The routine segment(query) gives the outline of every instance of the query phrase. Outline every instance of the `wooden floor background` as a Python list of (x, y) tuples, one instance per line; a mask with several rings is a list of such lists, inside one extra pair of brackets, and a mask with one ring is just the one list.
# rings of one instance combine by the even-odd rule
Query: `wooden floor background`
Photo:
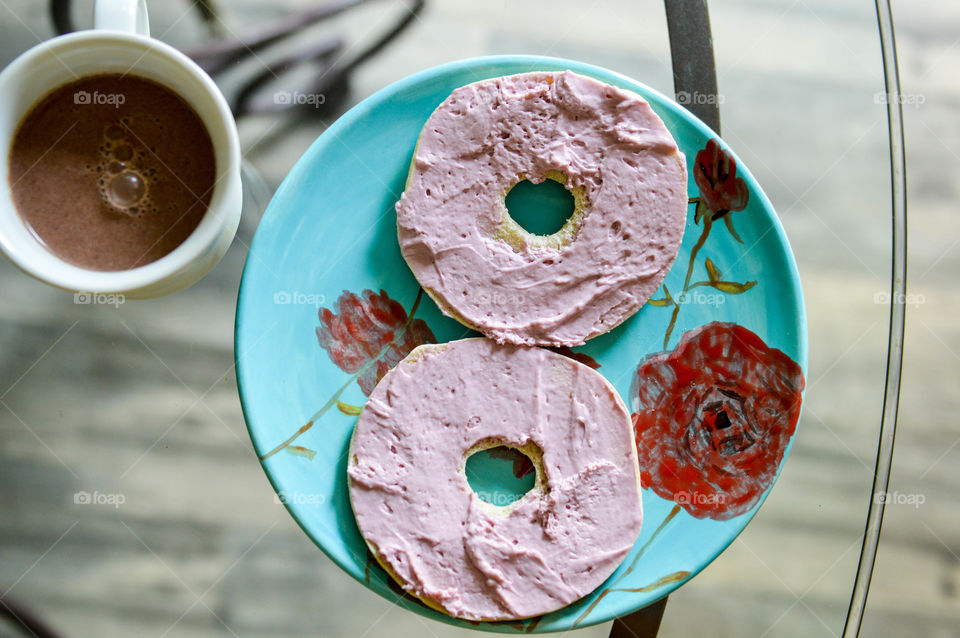
[[(0, 590), (28, 603), (66, 636), (312, 636), (347, 637), (462, 636), (468, 633), (402, 611), (355, 583), (321, 553), (277, 503), (250, 447), (238, 401), (231, 347), (237, 285), (257, 214), (251, 214), (223, 262), (200, 284), (166, 299), (113, 306), (74, 305), (72, 295), (40, 285), (3, 261), (0, 270)], [(756, 520), (718, 560), (669, 599), (662, 636), (832, 636), (840, 632), (855, 571), (871, 476), (881, 402), (888, 308), (877, 301), (888, 287), (890, 234), (885, 109), (876, 98), (883, 84), (872, 3), (866, 0), (726, 0), (712, 4), (725, 137), (755, 173), (779, 212), (799, 261), (810, 321), (809, 391), (797, 439), (780, 480)], [(960, 477), (960, 324), (958, 192), (960, 188), (960, 5), (950, 1), (918, 0), (895, 7), (904, 84), (910, 202), (911, 289), (900, 429), (891, 488), (902, 502), (889, 507), (864, 629), (866, 637), (960, 637), (960, 517), (956, 493)], [(434, 0), (405, 36), (357, 75), (350, 103), (401, 77), (431, 65), (467, 56), (513, 52), (552, 54), (604, 65), (672, 94), (665, 21), (660, 2), (581, 1), (468, 3)], [(327, 124), (316, 120), (286, 122), (260, 117), (240, 125), (247, 157), (273, 188)], [(52, 33), (42, 1), (0, 0), (0, 64)], [(179, 46), (196, 41), (199, 31), (185, 1), (151, 2), (154, 33)], [(225, 0), (225, 30), (238, 30), (298, 3)], [(361, 36), (382, 17), (384, 3), (336, 24)], [(79, 505), (72, 499), (81, 490), (123, 495), (123, 505)], [(608, 626), (583, 629), (578, 636), (605, 636)]]

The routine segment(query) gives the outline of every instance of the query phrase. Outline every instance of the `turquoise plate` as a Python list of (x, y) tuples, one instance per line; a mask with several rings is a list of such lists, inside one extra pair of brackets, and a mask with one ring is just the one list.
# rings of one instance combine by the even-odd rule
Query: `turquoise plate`
[[(799, 412), (806, 358), (806, 325), (799, 279), (792, 253), (772, 206), (748, 171), (707, 126), (668, 98), (625, 76), (580, 62), (533, 56), (505, 56), (463, 60), (419, 72), (377, 92), (340, 118), (316, 140), (283, 181), (260, 222), (245, 265), (238, 302), (235, 346), (239, 391), (250, 436), (275, 491), (305, 532), (345, 571), (381, 595), (414, 612), (454, 624), (501, 632), (552, 632), (607, 621), (643, 607), (670, 593), (716, 558), (748, 524), (778, 474), (791, 443)], [(677, 140), (688, 161), (690, 206), (684, 242), (674, 266), (655, 297), (625, 324), (569, 353), (594, 366), (614, 385), (635, 415), (642, 460), (644, 523), (639, 540), (623, 564), (600, 589), (556, 613), (520, 622), (468, 623), (432, 611), (401, 591), (368, 554), (349, 505), (345, 458), (357, 412), (377, 378), (419, 342), (456, 340), (472, 333), (442, 314), (420, 288), (400, 255), (393, 206), (403, 189), (416, 140), (429, 115), (455, 88), (485, 78), (530, 71), (571, 70), (635, 92), (647, 99)], [(478, 464), (480, 474), (498, 471), (496, 458)], [(683, 423), (670, 421), (670, 414), (687, 414)], [(689, 370), (681, 384), (675, 370)]]

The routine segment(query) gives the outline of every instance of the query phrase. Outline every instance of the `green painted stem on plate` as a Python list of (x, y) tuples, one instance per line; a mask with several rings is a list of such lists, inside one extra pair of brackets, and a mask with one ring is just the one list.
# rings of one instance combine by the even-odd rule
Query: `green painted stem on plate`
[[(685, 295), (689, 290), (696, 258), (699, 252), (704, 245), (710, 233), (713, 221), (711, 215), (703, 215), (703, 229), (697, 242), (692, 249), (689, 260), (683, 288), (678, 296), (673, 298), (674, 307), (672, 311), (671, 318), (666, 331), (663, 344), (663, 349), (667, 350), (670, 338), (675, 327), (677, 321), (681, 306), (684, 301)], [(696, 202), (696, 209), (698, 214), (705, 205), (700, 198), (690, 198), (689, 203)], [(695, 217), (699, 216), (695, 213)]]
[(679, 504), (675, 504), (669, 513), (654, 532), (650, 539), (643, 545), (629, 566), (612, 584), (619, 582), (634, 570), (639, 560), (647, 549), (648, 549), (660, 533), (676, 516), (682, 509)]
[(351, 384), (355, 381), (386, 354), (388, 350), (404, 336), (412, 321), (421, 301), (424, 289), (420, 286), (414, 303), (406, 320), (394, 337), (377, 355), (361, 367), (357, 372), (350, 376), (347, 380), (321, 408), (312, 416), (308, 422), (287, 439), (267, 453), (261, 456), (259, 460), (264, 461), (285, 448), (307, 431), (328, 411), (334, 406), (338, 404), (341, 396)]
[(634, 588), (612, 588), (607, 591), (612, 591), (634, 593), (638, 593), (652, 591), (669, 583), (681, 581), (689, 576), (691, 572), (680, 570), (662, 577), (650, 585)]
[(597, 605), (606, 595), (610, 593), (611, 589), (603, 589), (600, 593), (590, 604), (582, 614), (572, 623), (572, 627), (575, 628), (592, 612)]
[(667, 350), (669, 344), (669, 340), (676, 323), (680, 310), (680, 306), (678, 302), (674, 301), (674, 306), (668, 326), (665, 335), (663, 345), (663, 351)]
[(315, 413), (311, 419), (287, 439), (267, 453), (261, 456), (259, 460), (264, 461), (287, 447), (314, 425), (315, 421), (323, 416), (332, 406), (336, 404), (339, 398), (346, 389), (375, 361), (373, 360), (365, 365), (356, 373), (349, 378), (326, 403), (322, 408)]
[[(681, 510), (681, 506), (678, 504), (673, 507), (669, 513), (654, 532), (650, 539), (642, 546), (628, 568), (613, 581), (612, 585), (617, 583), (634, 570), (640, 558), (651, 545), (660, 533)], [(651, 585), (646, 587), (650, 589), (641, 588), (636, 590), (608, 587), (601, 591), (599, 595), (595, 598), (581, 615), (574, 621), (572, 626), (575, 627), (586, 618), (606, 595), (613, 591), (646, 591), (657, 587), (668, 582), (674, 582), (666, 579), (682, 572), (674, 572), (673, 574), (664, 577)], [(688, 574), (690, 572), (683, 572), (681, 573)]]
[[(696, 258), (700, 250), (705, 243), (711, 231), (713, 222), (711, 216), (704, 216), (703, 221), (703, 229), (697, 242), (692, 249), (688, 264), (688, 268), (684, 282), (683, 292), (686, 292), (691, 280)], [(697, 207), (703, 206), (702, 202), (698, 202)]]

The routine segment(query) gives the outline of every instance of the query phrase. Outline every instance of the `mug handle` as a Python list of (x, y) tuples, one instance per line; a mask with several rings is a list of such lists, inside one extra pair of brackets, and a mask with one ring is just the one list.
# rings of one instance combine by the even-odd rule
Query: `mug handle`
[(96, 0), (94, 8), (94, 29), (100, 29), (118, 31), (149, 37), (150, 33), (146, 4), (146, 0)]

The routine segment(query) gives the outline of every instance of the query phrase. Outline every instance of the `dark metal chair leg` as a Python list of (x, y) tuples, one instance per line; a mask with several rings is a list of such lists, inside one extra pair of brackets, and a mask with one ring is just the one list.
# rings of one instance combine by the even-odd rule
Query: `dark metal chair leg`
[(32, 636), (35, 638), (60, 638), (60, 635), (55, 632), (29, 610), (21, 604), (10, 598), (0, 597), (0, 618), (5, 618), (13, 625), (23, 630), (24, 634)]
[(611, 638), (655, 638), (658, 634), (667, 601), (667, 596), (638, 611), (614, 620), (609, 636)]
[(676, 100), (720, 135), (719, 101), (712, 35), (707, 4), (707, 0), (664, 0), (671, 51)]
[[(670, 41), (675, 93), (678, 102), (685, 107), (719, 134), (720, 128), (718, 89), (707, 0), (664, 0)], [(667, 600), (665, 596), (655, 603), (638, 611), (614, 620), (609, 638), (657, 638)]]

